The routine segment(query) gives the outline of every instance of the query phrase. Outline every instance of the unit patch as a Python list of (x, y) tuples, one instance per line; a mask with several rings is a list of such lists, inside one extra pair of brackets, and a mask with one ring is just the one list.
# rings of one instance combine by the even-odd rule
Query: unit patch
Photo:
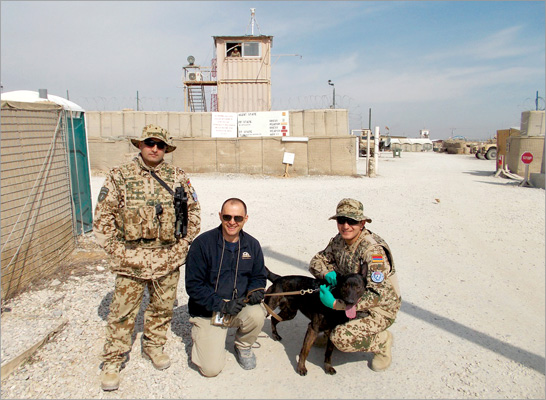
[(381, 283), (384, 279), (384, 274), (380, 271), (373, 271), (371, 275), (371, 280), (376, 283)]
[(242, 259), (251, 259), (251, 255), (247, 252), (245, 252), (247, 251), (243, 252), (242, 257)]
[(98, 198), (98, 202), (102, 202), (106, 197), (109, 191), (109, 189), (108, 188), (103, 186), (100, 191)]

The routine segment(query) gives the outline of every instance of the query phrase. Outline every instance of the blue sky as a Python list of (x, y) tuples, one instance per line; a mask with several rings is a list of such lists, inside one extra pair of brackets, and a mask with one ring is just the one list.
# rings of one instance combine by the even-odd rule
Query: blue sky
[(332, 104), (332, 88), (327, 82), (333, 80), (336, 92), (336, 108), (348, 108), (350, 129), (367, 128), (369, 108), (372, 112), (371, 125), (391, 134), (417, 137), (420, 129), (430, 129), (431, 139), (445, 139), (453, 134), (475, 139), (491, 138), (499, 128), (519, 127), (522, 111), (534, 109), (536, 92), (545, 98), (545, 27), (546, 11), (544, 1), (250, 1), (238, 2), (187, 1), (92, 2), (1, 1), (1, 79), (3, 91), (48, 89), (48, 93), (66, 97), (88, 110), (117, 110), (136, 107), (136, 94), (138, 90), (142, 110), (183, 111), (182, 68), (190, 54), (196, 57), (197, 64), (209, 66), (213, 55), (213, 36), (250, 34), (250, 8), (256, 8), (256, 33), (273, 36), (272, 63), (272, 96), (273, 110), (327, 108)]

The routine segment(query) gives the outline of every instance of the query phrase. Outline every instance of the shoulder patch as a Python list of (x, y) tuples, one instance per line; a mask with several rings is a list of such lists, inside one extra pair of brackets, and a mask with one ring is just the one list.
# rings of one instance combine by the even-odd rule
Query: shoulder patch
[(103, 186), (100, 191), (98, 198), (98, 202), (102, 202), (106, 197), (109, 191), (109, 189), (107, 187)]
[(384, 261), (383, 256), (380, 254), (372, 254), (372, 263), (383, 263)]
[(380, 271), (375, 271), (371, 273), (371, 280), (375, 283), (381, 283), (384, 279), (384, 274)]

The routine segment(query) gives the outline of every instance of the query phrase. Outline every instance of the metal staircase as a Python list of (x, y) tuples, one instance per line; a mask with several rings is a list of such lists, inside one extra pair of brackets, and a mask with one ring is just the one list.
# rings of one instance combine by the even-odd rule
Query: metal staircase
[(188, 101), (189, 107), (191, 112), (207, 112), (205, 93), (204, 86), (200, 85), (190, 85), (187, 87), (188, 95)]

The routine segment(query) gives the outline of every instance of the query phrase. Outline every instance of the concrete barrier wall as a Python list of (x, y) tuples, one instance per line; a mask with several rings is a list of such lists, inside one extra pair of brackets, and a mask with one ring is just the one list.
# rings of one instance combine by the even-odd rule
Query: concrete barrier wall
[[(88, 137), (93, 138), (113, 139), (121, 137), (139, 137), (144, 126), (148, 124), (157, 124), (168, 130), (173, 138), (210, 138), (212, 113), (166, 112), (131, 111), (86, 111)], [(349, 136), (348, 119), (348, 111), (344, 109), (326, 109), (324, 110), (298, 110), (289, 112), (290, 136)]]
[(130, 143), (129, 138), (140, 137), (142, 129), (146, 124), (157, 124), (168, 130), (177, 146), (177, 151), (166, 155), (166, 160), (182, 167), (188, 172), (205, 173), (209, 172), (283, 175), (286, 166), (282, 163), (284, 152), (295, 153), (294, 165), (289, 166), (289, 175), (351, 175), (356, 174), (356, 137), (348, 135), (348, 110), (329, 109), (327, 110), (308, 110), (290, 111), (289, 125), (290, 137), (306, 137), (308, 141), (283, 141), (281, 137), (251, 137), (227, 139), (210, 137), (211, 125), (211, 113), (151, 112), (142, 111), (100, 112), (86, 112), (91, 169), (107, 170), (132, 158), (139, 151)]
[[(284, 142), (281, 137), (264, 137), (229, 139), (217, 138), (192, 138), (174, 139), (174, 144), (178, 147), (175, 151), (166, 155), (165, 159), (183, 168), (186, 172), (207, 173), (235, 173), (277, 175), (283, 175), (286, 165), (282, 163), (285, 152), (295, 153), (294, 164), (288, 167), (289, 175), (356, 175), (356, 138), (352, 136), (339, 137), (312, 137), (306, 142)], [(95, 138), (89, 138), (89, 151), (92, 169), (104, 171), (129, 160), (138, 154), (138, 149), (132, 145), (128, 139), (116, 140), (102, 140)]]
[(529, 173), (540, 173), (543, 159), (544, 140), (544, 136), (510, 136), (507, 140), (508, 153), (507, 158), (507, 165), (509, 170), (517, 175), (524, 176), (525, 172), (525, 165), (521, 160), (521, 155), (525, 152), (531, 152), (533, 155), (533, 160), (531, 164), (529, 164)]

